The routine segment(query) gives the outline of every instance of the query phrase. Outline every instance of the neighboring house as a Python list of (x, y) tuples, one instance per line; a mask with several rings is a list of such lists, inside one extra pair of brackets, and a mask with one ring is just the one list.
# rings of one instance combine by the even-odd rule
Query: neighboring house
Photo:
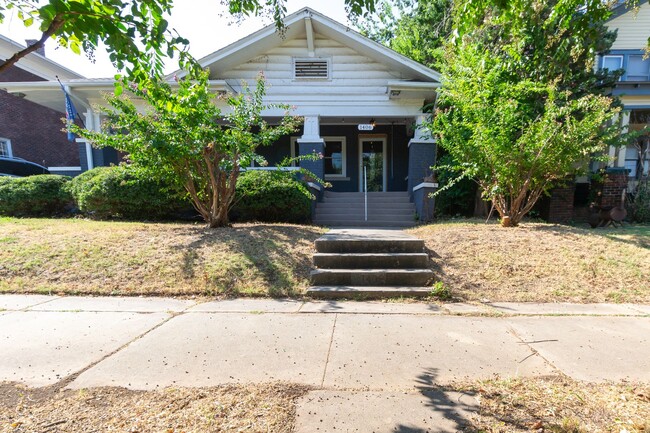
[[(240, 91), (243, 79), (253, 86), (257, 76), (262, 72), (268, 83), (266, 102), (289, 104), (296, 107), (293, 114), (304, 116), (304, 127), (294, 136), (284, 138), (274, 145), (260, 150), (272, 167), (286, 157), (322, 152), (323, 160), (300, 162), (333, 185), (332, 192), (352, 192), (361, 191), (363, 164), (369, 169), (368, 190), (373, 191), (411, 191), (423, 182), (435, 160), (436, 146), (416, 127), (426, 119), (422, 107), (433, 102), (440, 84), (438, 73), (379, 44), (311, 9), (305, 8), (286, 17), (286, 33), (280, 37), (273, 24), (200, 60), (201, 65), (210, 69), (214, 91)], [(103, 103), (101, 91), (112, 90), (112, 80), (67, 79), (63, 80), (81, 113), (85, 108), (86, 128), (99, 129), (101, 114), (90, 108)], [(57, 99), (58, 83), (50, 81), (45, 83), (4, 83), (11, 92), (23, 92), (27, 99), (63, 112), (63, 97)], [(81, 167), (106, 164), (98, 159), (97, 150), (86, 152), (85, 143), (81, 143)], [(263, 113), (271, 121), (284, 113), (279, 110)]]
[[(68, 141), (66, 133), (62, 131), (64, 125), (60, 118), (65, 117), (63, 113), (28, 100), (25, 93), (15, 90), (4, 91), (3, 82), (27, 82), (39, 84), (50, 83), (58, 77), (63, 81), (82, 78), (82, 76), (46, 58), (43, 51), (32, 53), (0, 75), (0, 157), (19, 158), (44, 166), (52, 173), (74, 175), (81, 171), (77, 144)], [(0, 62), (25, 47), (5, 37), (0, 35)], [(63, 100), (63, 93), (59, 86), (58, 99)]]
[[(617, 7), (613, 16), (608, 25), (610, 29), (617, 29), (617, 38), (609, 53), (599, 57), (599, 67), (611, 70), (623, 69), (624, 73), (612, 93), (619, 96), (623, 104), (622, 124), (632, 130), (639, 130), (650, 126), (650, 59), (647, 55), (648, 39), (650, 35), (650, 4), (646, 1), (640, 2), (638, 9), (631, 9), (624, 4)], [(629, 189), (633, 191), (640, 178), (648, 175), (650, 155), (647, 154), (649, 141), (648, 137), (641, 137), (637, 146), (618, 149), (610, 149), (610, 167), (618, 167), (627, 169), (629, 177)], [(646, 154), (644, 163), (639, 151)]]

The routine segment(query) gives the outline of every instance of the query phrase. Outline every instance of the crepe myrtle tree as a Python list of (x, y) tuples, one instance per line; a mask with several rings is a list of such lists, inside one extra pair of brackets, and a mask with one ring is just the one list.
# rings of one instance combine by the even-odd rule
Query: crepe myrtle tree
[[(99, 147), (109, 146), (126, 153), (134, 164), (147, 170), (153, 175), (166, 178), (186, 191), (193, 205), (210, 228), (229, 225), (228, 212), (235, 197), (235, 187), (241, 168), (250, 166), (253, 161), (264, 164), (264, 159), (255, 152), (258, 147), (271, 144), (279, 138), (296, 130), (302, 119), (289, 115), (289, 106), (264, 104), (265, 82), (261, 75), (257, 80), (256, 87), (252, 90), (244, 83), (241, 93), (223, 96), (230, 109), (224, 113), (215, 105), (215, 96), (209, 86), (208, 71), (194, 71), (188, 77), (173, 84), (154, 78), (131, 85), (124, 84), (136, 98), (141, 98), (146, 105), (143, 113), (126, 94), (105, 96), (109, 106), (102, 132), (89, 131), (73, 125), (71, 130)], [(275, 125), (269, 125), (262, 118), (262, 111), (270, 108), (281, 108), (286, 110), (285, 116)]]
[(483, 198), (492, 202), (504, 226), (516, 226), (542, 195), (559, 184), (583, 171), (589, 159), (602, 153), (608, 142), (614, 142), (619, 133), (617, 126), (605, 127), (618, 113), (618, 109), (612, 107), (612, 99), (603, 95), (587, 94), (575, 99), (569, 90), (560, 90), (552, 84), (541, 83), (528, 79), (515, 82), (509, 79), (509, 71), (500, 60), (478, 47), (464, 47), (454, 55), (456, 62), (447, 66), (448, 75), (439, 94), (439, 105), (431, 127), (438, 137), (438, 144), (448, 151), (458, 163), (453, 167), (461, 178), (473, 178), (483, 192)]

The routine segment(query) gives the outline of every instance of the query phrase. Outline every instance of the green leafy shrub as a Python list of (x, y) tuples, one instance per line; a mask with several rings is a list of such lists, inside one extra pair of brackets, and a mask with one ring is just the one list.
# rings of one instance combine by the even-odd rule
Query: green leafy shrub
[(642, 223), (650, 222), (650, 182), (648, 179), (640, 180), (634, 199), (633, 208), (633, 213), (632, 217), (634, 221)]
[(154, 219), (161, 219), (173, 217), (180, 211), (188, 207), (187, 203), (181, 199), (178, 193), (164, 183), (145, 174), (130, 166), (98, 167), (83, 173), (72, 180), (69, 185), (69, 189), (80, 211), (97, 218)]
[(311, 215), (311, 204), (312, 196), (307, 186), (302, 182), (297, 180), (292, 172), (280, 171), (250, 170), (241, 174), (236, 185), (236, 201), (231, 213), (232, 219), (242, 221), (287, 222), (298, 223), (308, 221)]
[(60, 216), (70, 211), (73, 206), (72, 198), (65, 186), (69, 183), (70, 177), (55, 175), (36, 175), (22, 178), (0, 177), (0, 215), (25, 217), (30, 216), (42, 217), (47, 216)]
[(474, 209), (474, 199), (476, 192), (476, 184), (472, 179), (468, 178), (457, 179), (458, 174), (449, 168), (458, 164), (451, 155), (448, 154), (441, 157), (438, 162), (438, 169), (436, 170), (437, 178), (440, 188), (444, 187), (450, 183), (455, 182), (449, 187), (436, 194), (436, 214), (439, 216), (455, 216), (459, 215), (466, 216), (472, 216)]

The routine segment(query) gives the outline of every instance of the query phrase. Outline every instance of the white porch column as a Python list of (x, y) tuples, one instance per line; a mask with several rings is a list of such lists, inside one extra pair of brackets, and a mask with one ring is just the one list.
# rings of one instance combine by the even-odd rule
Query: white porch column
[[(625, 167), (625, 163), (626, 153), (627, 147), (622, 147), (617, 150), (619, 150), (617, 167)], [(630, 111), (623, 111), (622, 116), (621, 128), (625, 128), (626, 132), (628, 128), (630, 120)]]
[[(302, 137), (297, 140), (300, 156), (312, 155), (313, 153), (320, 154), (325, 154), (325, 145), (324, 141), (320, 135), (319, 115), (307, 115), (304, 119), (304, 128)], [(324, 171), (325, 168), (323, 159), (312, 160), (308, 159), (301, 159), (299, 162), (300, 167), (310, 171), (320, 179), (324, 179), (325, 174)]]
[[(625, 159), (626, 147), (621, 147), (618, 151), (618, 156), (617, 153), (617, 148), (613, 146), (609, 146), (609, 150), (608, 167), (625, 167)], [(626, 132), (629, 126), (630, 116), (630, 111), (623, 111), (620, 116), (620, 126), (621, 130)]]
[(415, 117), (415, 126), (414, 137), (409, 143), (410, 147), (411, 142), (430, 143), (436, 143), (435, 139), (431, 137), (429, 132), (424, 130), (423, 126), (428, 116), (423, 114), (422, 114)]
[[(85, 116), (85, 125), (86, 129), (93, 131), (101, 131), (101, 125), (100, 114), (95, 112), (91, 109), (87, 109)], [(80, 142), (85, 143), (85, 150), (87, 165), (87, 169), (90, 170), (94, 167), (94, 161), (92, 145), (87, 141), (83, 140)]]
[(305, 115), (304, 118), (304, 128), (302, 137), (298, 139), (298, 143), (323, 143), (323, 140), (320, 135), (320, 130), (319, 115)]

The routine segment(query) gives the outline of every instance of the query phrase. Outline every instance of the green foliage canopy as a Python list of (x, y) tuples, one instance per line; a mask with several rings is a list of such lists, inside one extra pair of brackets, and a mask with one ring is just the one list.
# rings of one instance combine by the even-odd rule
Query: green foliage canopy
[(602, 91), (612, 84), (619, 75), (606, 71), (593, 71), (594, 53), (608, 50), (615, 37), (603, 24), (611, 12), (606, 4), (594, 1), (585, 6), (583, 0), (555, 0), (548, 2), (500, 2), (480, 1), (456, 4), (454, 11), (456, 36), (447, 44), (443, 66), (443, 86), (439, 94), (438, 108), (432, 126), (441, 146), (458, 161), (461, 176), (474, 178), (483, 190), (484, 198), (491, 201), (501, 216), (503, 224), (516, 226), (543, 193), (582, 170), (585, 161), (602, 151), (613, 137), (615, 128), (602, 127), (618, 113), (613, 99), (602, 95)]
[(59, 45), (69, 49), (78, 54), (83, 51), (91, 58), (100, 42), (106, 46), (110, 59), (119, 70), (124, 70), (133, 77), (152, 73), (160, 75), (163, 71), (163, 59), (178, 54), (182, 62), (188, 60), (187, 47), (188, 41), (168, 28), (167, 16), (172, 12), (172, 0), (52, 0), (45, 2), (18, 0), (0, 0), (0, 22), (4, 21), (7, 13), (15, 10), (19, 19), (28, 27), (36, 25), (42, 33), (41, 39), (16, 53), (0, 66), (0, 72), (7, 69), (21, 58), (43, 46), (49, 38), (55, 38)]

